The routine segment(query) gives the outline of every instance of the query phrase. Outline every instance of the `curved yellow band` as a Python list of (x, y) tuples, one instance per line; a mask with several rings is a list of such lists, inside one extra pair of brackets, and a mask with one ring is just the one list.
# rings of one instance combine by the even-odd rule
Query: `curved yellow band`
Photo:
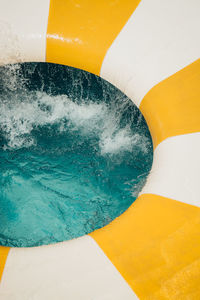
[(200, 59), (171, 76), (154, 87), (149, 91), (142, 101), (140, 108), (148, 124), (154, 143), (154, 148), (162, 141), (167, 138), (173, 136), (184, 134), (192, 133), (200, 131)]
[[(163, 197), (151, 194), (142, 194), (127, 211), (109, 225), (90, 234), (99, 245), (129, 284), (140, 299), (178, 300), (183, 299), (200, 299), (200, 290), (195, 288), (199, 286), (200, 266), (200, 261), (199, 257), (200, 249), (200, 209), (196, 207)], [(184, 297), (182, 299), (182, 293), (184, 293)], [(184, 283), (184, 288), (181, 284)]]
[(47, 44), (46, 61), (76, 67), (93, 73), (99, 75), (103, 60), (108, 49), (131, 15), (141, 0), (78, 0), (74, 1), (56, 0), (51, 0), (50, 5), (47, 34)]
[(1, 279), (3, 272), (6, 261), (10, 248), (6, 247), (4, 247), (0, 246), (0, 282), (1, 280)]

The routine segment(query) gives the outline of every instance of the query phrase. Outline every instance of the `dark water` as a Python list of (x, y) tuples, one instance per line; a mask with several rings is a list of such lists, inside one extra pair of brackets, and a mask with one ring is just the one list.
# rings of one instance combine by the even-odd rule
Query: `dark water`
[(79, 237), (107, 224), (125, 211), (133, 202), (142, 188), (152, 164), (152, 141), (146, 123), (140, 112), (128, 98), (113, 86), (93, 75), (79, 70), (57, 65), (40, 63), (28, 63), (24, 64), (0, 67), (0, 241), (0, 245), (21, 247), (34, 246), (53, 243)]

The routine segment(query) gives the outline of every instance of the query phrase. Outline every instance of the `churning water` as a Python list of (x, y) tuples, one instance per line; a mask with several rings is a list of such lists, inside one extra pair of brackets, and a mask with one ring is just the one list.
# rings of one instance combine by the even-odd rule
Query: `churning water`
[(144, 119), (139, 111), (127, 97), (111, 85), (94, 75), (75, 69), (63, 66), (41, 63), (25, 63), (27, 64), (11, 65), (0, 68), (0, 241), (0, 245), (23, 247), (54, 243), (74, 238), (86, 234), (107, 224), (125, 211), (133, 202), (142, 188), (152, 164), (152, 144), (150, 135)]

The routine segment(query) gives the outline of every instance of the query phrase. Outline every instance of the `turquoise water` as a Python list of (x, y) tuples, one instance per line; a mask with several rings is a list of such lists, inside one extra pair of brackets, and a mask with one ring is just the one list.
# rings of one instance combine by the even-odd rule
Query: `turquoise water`
[(28, 63), (19, 65), (0, 67), (0, 217), (0, 244), (5, 246), (28, 247), (54, 243), (78, 237), (104, 226), (120, 215), (133, 203), (144, 184), (152, 163), (152, 141), (145, 120), (135, 106), (125, 95), (108, 83), (91, 74), (68, 67), (41, 63)]

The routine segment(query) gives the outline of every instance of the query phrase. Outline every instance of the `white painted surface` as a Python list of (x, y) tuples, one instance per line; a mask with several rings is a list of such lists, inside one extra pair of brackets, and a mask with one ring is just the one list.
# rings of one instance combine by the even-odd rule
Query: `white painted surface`
[(55, 245), (32, 248), (15, 248), (11, 249), (7, 260), (0, 287), (0, 299), (3, 300), (67, 300), (133, 300), (138, 299), (120, 274), (108, 259), (93, 239), (89, 235), (67, 242), (60, 243)]
[(159, 0), (142, 0), (137, 8), (108, 51), (103, 63), (101, 70), (101, 76), (112, 83), (119, 88), (135, 102), (138, 106), (147, 92), (155, 85), (199, 58), (200, 54), (200, 40), (199, 36), (200, 26), (200, 0), (167, 0), (163, 1)]
[[(166, 1), (154, 0), (143, 0), (140, 4), (109, 50), (104, 60), (101, 72), (101, 76), (120, 88), (139, 105), (143, 97), (153, 86), (199, 58), (200, 48), (199, 30), (200, 26), (200, 0), (170, 0)], [(8, 258), (0, 287), (0, 300), (53, 300), (57, 299), (82, 300), (132, 300), (137, 298), (116, 269), (93, 240), (89, 236), (68, 242), (60, 243), (56, 245), (25, 249), (11, 249)], [(153, 168), (147, 183), (141, 193), (153, 193), (198, 206), (200, 202), (199, 181), (200, 157), (200, 134), (190, 134), (167, 139), (160, 144), (155, 151)], [(19, 61), (45, 61), (47, 24), (49, 8), (49, 0), (0, 0), (0, 63), (7, 63)]]
[(14, 63), (20, 61), (45, 61), (46, 51), (46, 35), (48, 18), (49, 10), (49, 0), (0, 0), (0, 64), (10, 63)]
[(146, 184), (141, 193), (141, 194), (148, 193), (156, 194), (176, 200), (196, 206), (200, 206), (200, 137), (200, 133), (194, 133), (192, 134), (182, 135), (169, 138), (160, 143), (155, 150), (154, 155), (154, 160), (152, 169)]

